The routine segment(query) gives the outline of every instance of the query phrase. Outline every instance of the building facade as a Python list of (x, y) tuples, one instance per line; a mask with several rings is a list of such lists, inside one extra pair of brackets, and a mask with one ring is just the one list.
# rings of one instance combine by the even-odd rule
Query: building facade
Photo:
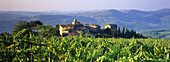
[(60, 33), (60, 35), (65, 36), (70, 35), (68, 34), (73, 35), (79, 35), (82, 31), (82, 34), (90, 33), (90, 29), (97, 31), (100, 27), (94, 27), (94, 28), (89, 26), (89, 24), (86, 24), (84, 25), (80, 23), (82, 22), (75, 20), (71, 23), (73, 24), (61, 25), (56, 25), (56, 29), (59, 29)]
[[(82, 22), (75, 20), (71, 23), (73, 24), (60, 25), (56, 25), (56, 29), (59, 29), (60, 35), (65, 36), (70, 35), (68, 34), (73, 35), (79, 35), (80, 33), (85, 34), (93, 34), (90, 32), (96, 32), (97, 33), (101, 31), (100, 26), (95, 24), (90, 25), (88, 24), (84, 24), (84, 25), (80, 23)], [(113, 30), (117, 28), (117, 25), (115, 24), (107, 24), (106, 26), (105, 24), (105, 29), (108, 28), (110, 28), (113, 33), (115, 31)]]
[(105, 27), (105, 29), (109, 28), (114, 35), (114, 30), (117, 29), (117, 24), (106, 24)]

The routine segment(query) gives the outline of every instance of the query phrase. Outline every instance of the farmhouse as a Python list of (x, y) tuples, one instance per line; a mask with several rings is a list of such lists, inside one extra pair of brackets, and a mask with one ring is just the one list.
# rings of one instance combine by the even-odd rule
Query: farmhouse
[[(79, 35), (80, 33), (85, 34), (93, 34), (90, 32), (96, 32), (97, 33), (101, 31), (100, 26), (95, 24), (90, 25), (88, 24), (84, 24), (84, 25), (79, 21), (75, 20), (71, 23), (73, 24), (60, 25), (56, 25), (56, 29), (59, 29), (60, 35), (65, 36), (70, 35), (68, 34), (73, 35)], [(106, 28), (109, 27), (113, 32), (116, 27), (117, 29), (117, 25), (115, 24), (108, 24), (104, 27)]]

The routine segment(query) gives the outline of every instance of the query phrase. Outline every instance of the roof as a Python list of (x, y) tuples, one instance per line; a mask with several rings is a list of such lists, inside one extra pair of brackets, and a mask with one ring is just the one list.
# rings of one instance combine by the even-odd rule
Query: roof
[(75, 26), (72, 24), (67, 24), (67, 26)]
[(91, 25), (89, 26), (96, 26), (100, 27), (100, 25), (93, 24)]
[(117, 24), (106, 24), (105, 27), (106, 25), (117, 26)]
[(66, 27), (66, 25), (65, 25), (61, 25), (59, 26)]

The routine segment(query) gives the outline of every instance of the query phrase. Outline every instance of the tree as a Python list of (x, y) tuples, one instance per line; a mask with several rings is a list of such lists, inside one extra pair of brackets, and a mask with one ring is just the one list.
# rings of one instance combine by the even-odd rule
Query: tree
[(117, 32), (119, 38), (121, 34), (120, 27), (118, 27), (118, 31)]
[(136, 37), (137, 36), (136, 31), (133, 31), (133, 36)]
[(30, 29), (26, 28), (23, 29), (13, 36), (15, 36), (15, 38), (20, 38), (18, 39), (24, 38), (25, 39), (29, 39), (31, 33)]
[(115, 28), (114, 31), (114, 37), (117, 37), (117, 28)]
[[(0, 45), (1, 53), (0, 51), (1, 60), (0, 61), (4, 62), (2, 61), (7, 62), (11, 62), (13, 58), (15, 55), (15, 53), (10, 52), (11, 47), (10, 49), (9, 46), (15, 43), (13, 40), (13, 36), (10, 34), (6, 32), (2, 32), (0, 35)], [(5, 59), (2, 59), (3, 58)]]
[(136, 31), (133, 30), (133, 28), (130, 32), (130, 37), (136, 37)]
[(13, 35), (24, 29), (29, 29), (27, 30), (31, 32), (31, 27), (37, 27), (37, 25), (43, 25), (43, 23), (38, 20), (34, 21), (30, 21), (29, 23), (26, 21), (19, 21), (17, 25), (15, 25), (14, 30), (13, 28), (12, 33)]
[(38, 25), (43, 25), (43, 23), (38, 20), (34, 21), (30, 21), (29, 23), (31, 27), (36, 27)]
[(121, 34), (123, 35), (120, 37), (124, 37), (125, 31), (125, 27), (123, 27), (122, 32)]
[(106, 28), (105, 31), (106, 34), (111, 35), (112, 33), (110, 28)]
[(31, 31), (31, 29), (30, 24), (25, 21), (19, 21), (17, 25), (15, 25), (14, 29), (12, 31), (13, 36), (15, 34), (16, 34), (20, 31), (26, 28), (30, 31)]
[[(6, 32), (2, 32), (0, 35), (0, 41), (5, 43), (2, 45), (8, 45), (8, 46), (12, 43), (13, 39), (12, 41), (13, 36), (10, 34)], [(1, 46), (1, 45), (0, 44), (0, 46)]]
[(126, 27), (125, 34), (125, 38), (130, 38), (129, 31)]
[(59, 30), (55, 28), (52, 27), (54, 26), (48, 25), (39, 25), (38, 27), (42, 28), (41, 29), (39, 32), (41, 35), (46, 36), (52, 36), (56, 35), (59, 36), (60, 34), (59, 35)]
[(126, 27), (125, 34), (126, 35), (130, 34), (129, 33), (129, 31)]

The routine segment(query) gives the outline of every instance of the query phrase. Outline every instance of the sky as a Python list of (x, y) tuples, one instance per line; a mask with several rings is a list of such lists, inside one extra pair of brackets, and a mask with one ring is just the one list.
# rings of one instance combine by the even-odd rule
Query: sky
[(170, 8), (170, 0), (0, 0), (0, 11), (72, 11), (89, 10), (93, 10), (110, 9), (125, 10), (134, 9), (148, 11), (152, 11), (161, 9), (166, 8)]

